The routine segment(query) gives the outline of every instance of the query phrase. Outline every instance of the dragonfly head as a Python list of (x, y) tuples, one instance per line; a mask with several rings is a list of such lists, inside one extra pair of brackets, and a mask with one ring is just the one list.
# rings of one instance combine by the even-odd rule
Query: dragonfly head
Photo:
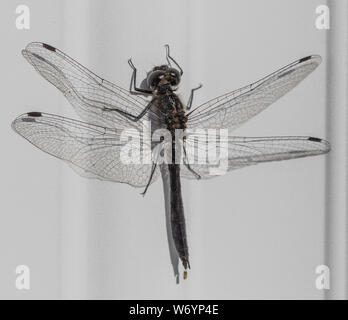
[(149, 73), (147, 77), (147, 83), (150, 88), (154, 90), (163, 85), (168, 85), (168, 83), (173, 90), (178, 86), (180, 82), (181, 76), (180, 72), (176, 69), (167, 65), (160, 65), (162, 66), (157, 66), (152, 69)]

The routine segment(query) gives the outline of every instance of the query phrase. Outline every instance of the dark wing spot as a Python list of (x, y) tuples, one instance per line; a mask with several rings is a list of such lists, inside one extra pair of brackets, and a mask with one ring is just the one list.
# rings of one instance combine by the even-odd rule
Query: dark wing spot
[(322, 139), (314, 137), (309, 137), (308, 139), (309, 141), (318, 142), (322, 142)]
[(299, 63), (301, 63), (311, 59), (312, 57), (313, 56), (309, 56), (305, 57), (299, 60)]
[(55, 49), (54, 47), (44, 43), (43, 44), (42, 43), (43, 47), (51, 51), (56, 51), (56, 47)]
[(30, 112), (26, 114), (28, 115), (26, 116), (33, 117), (41, 117), (42, 115), (42, 113), (40, 112)]

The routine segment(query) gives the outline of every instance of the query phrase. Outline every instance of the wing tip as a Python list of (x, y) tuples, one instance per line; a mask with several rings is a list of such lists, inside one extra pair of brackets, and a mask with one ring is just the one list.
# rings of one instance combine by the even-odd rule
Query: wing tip
[(27, 57), (29, 52), (27, 48), (27, 47), (24, 49), (22, 49), (21, 53), (23, 57), (27, 59)]
[(41, 47), (53, 52), (56, 52), (57, 49), (54, 47), (48, 44), (41, 42), (31, 42), (26, 45), (26, 46), (21, 52), (24, 57), (29, 53), (34, 54), (35, 50), (35, 47)]
[(322, 57), (320, 55), (314, 54), (312, 55), (311, 55), (304, 57), (299, 60), (299, 63), (303, 63), (309, 61), (316, 63), (318, 66), (322, 61)]
[(331, 146), (329, 142), (323, 139), (315, 137), (308, 137), (308, 141), (316, 142), (320, 144), (322, 153), (327, 153), (331, 150)]
[(18, 132), (16, 129), (16, 127), (17, 123), (22, 122), (34, 122), (37, 120), (35, 119), (44, 115), (40, 112), (36, 112), (36, 111), (34, 112), (30, 112), (20, 115), (12, 121), (11, 126), (14, 131)]

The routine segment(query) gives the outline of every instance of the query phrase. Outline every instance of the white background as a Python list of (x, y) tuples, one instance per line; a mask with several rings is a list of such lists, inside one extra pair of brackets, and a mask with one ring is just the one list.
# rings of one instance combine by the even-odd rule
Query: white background
[[(1, 154), (0, 279), (0, 297), (22, 299), (32, 298), (209, 299), (277, 298), (322, 299), (325, 294), (315, 288), (315, 266), (326, 263), (325, 233), (327, 183), (326, 156), (259, 165), (230, 173), (210, 181), (183, 181), (183, 192), (192, 267), (187, 281), (176, 284), (170, 262), (165, 227), (164, 205), (161, 180), (151, 186), (145, 198), (139, 195), (140, 191), (126, 185), (83, 179), (58, 160), (39, 151), (11, 130), (10, 123), (19, 114), (29, 111), (42, 111), (78, 118), (59, 91), (40, 77), (19, 53), (30, 41), (42, 41), (59, 48), (101, 76), (128, 89), (131, 72), (126, 60), (131, 57), (140, 71), (139, 80), (152, 66), (165, 62), (164, 44), (169, 42), (174, 56), (185, 70), (180, 94), (185, 102), (191, 88), (202, 82), (204, 87), (194, 96), (196, 105), (216, 96), (250, 83), (297, 59), (310, 54), (321, 54), (324, 62), (302, 83), (278, 102), (236, 131), (236, 135), (256, 136), (279, 135), (306, 135), (327, 138), (327, 56), (326, 49), (328, 32), (315, 29), (315, 8), (326, 1), (310, 0), (165, 1), (161, 0), (135, 1), (88, 0), (60, 1), (28, 0), (24, 2), (31, 9), (31, 30), (17, 30), (15, 26), (16, 2), (7, 0), (0, 4), (2, 49), (1, 61), (2, 114), (0, 118)], [(18, 291), (15, 287), (15, 267), (20, 264), (29, 265), (31, 272), (31, 291)]]

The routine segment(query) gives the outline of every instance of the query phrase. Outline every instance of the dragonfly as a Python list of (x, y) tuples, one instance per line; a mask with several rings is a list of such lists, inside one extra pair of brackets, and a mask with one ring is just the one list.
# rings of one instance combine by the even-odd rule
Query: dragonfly
[[(170, 47), (166, 45), (166, 63), (154, 67), (148, 74), (142, 85), (137, 86), (137, 69), (130, 58), (128, 62), (132, 70), (131, 83), (128, 91), (100, 77), (58, 49), (48, 44), (36, 42), (27, 45), (22, 54), (38, 73), (60, 90), (83, 121), (37, 111), (22, 114), (13, 121), (12, 127), (15, 131), (39, 149), (66, 162), (78, 173), (85, 177), (117, 182), (144, 188), (143, 195), (152, 183), (161, 175), (166, 177), (170, 193), (170, 231), (176, 252), (183, 265), (183, 278), (187, 279), (187, 271), (190, 267), (184, 210), (181, 188), (181, 178), (197, 180), (211, 179), (222, 174), (211, 169), (216, 168), (216, 161), (201, 161), (197, 153), (192, 152), (197, 144), (197, 138), (201, 142), (198, 147), (200, 151), (207, 151), (213, 139), (221, 156), (218, 162), (225, 162), (225, 172), (265, 162), (277, 161), (324, 154), (330, 151), (330, 143), (317, 137), (302, 136), (244, 137), (234, 136), (229, 133), (258, 114), (290, 91), (318, 67), (322, 60), (319, 55), (310, 55), (295, 61), (257, 81), (241, 88), (216, 97), (198, 106), (193, 107), (194, 94), (202, 85), (192, 89), (187, 103), (183, 103), (176, 93), (184, 71), (170, 53)], [(123, 161), (123, 156), (126, 145), (131, 153), (139, 154), (145, 150), (150, 150), (150, 161)], [(143, 129), (144, 121), (149, 121), (153, 127), (151, 133), (159, 129), (168, 130), (167, 140), (162, 136), (156, 141), (151, 134), (145, 134)], [(123, 140), (126, 130), (139, 133), (139, 143), (129, 144), (129, 140)], [(217, 139), (208, 135), (209, 130), (228, 130), (226, 134)], [(159, 155), (169, 150), (169, 161), (158, 161)], [(178, 131), (188, 133), (179, 137)], [(181, 161), (177, 161), (179, 154)]]

